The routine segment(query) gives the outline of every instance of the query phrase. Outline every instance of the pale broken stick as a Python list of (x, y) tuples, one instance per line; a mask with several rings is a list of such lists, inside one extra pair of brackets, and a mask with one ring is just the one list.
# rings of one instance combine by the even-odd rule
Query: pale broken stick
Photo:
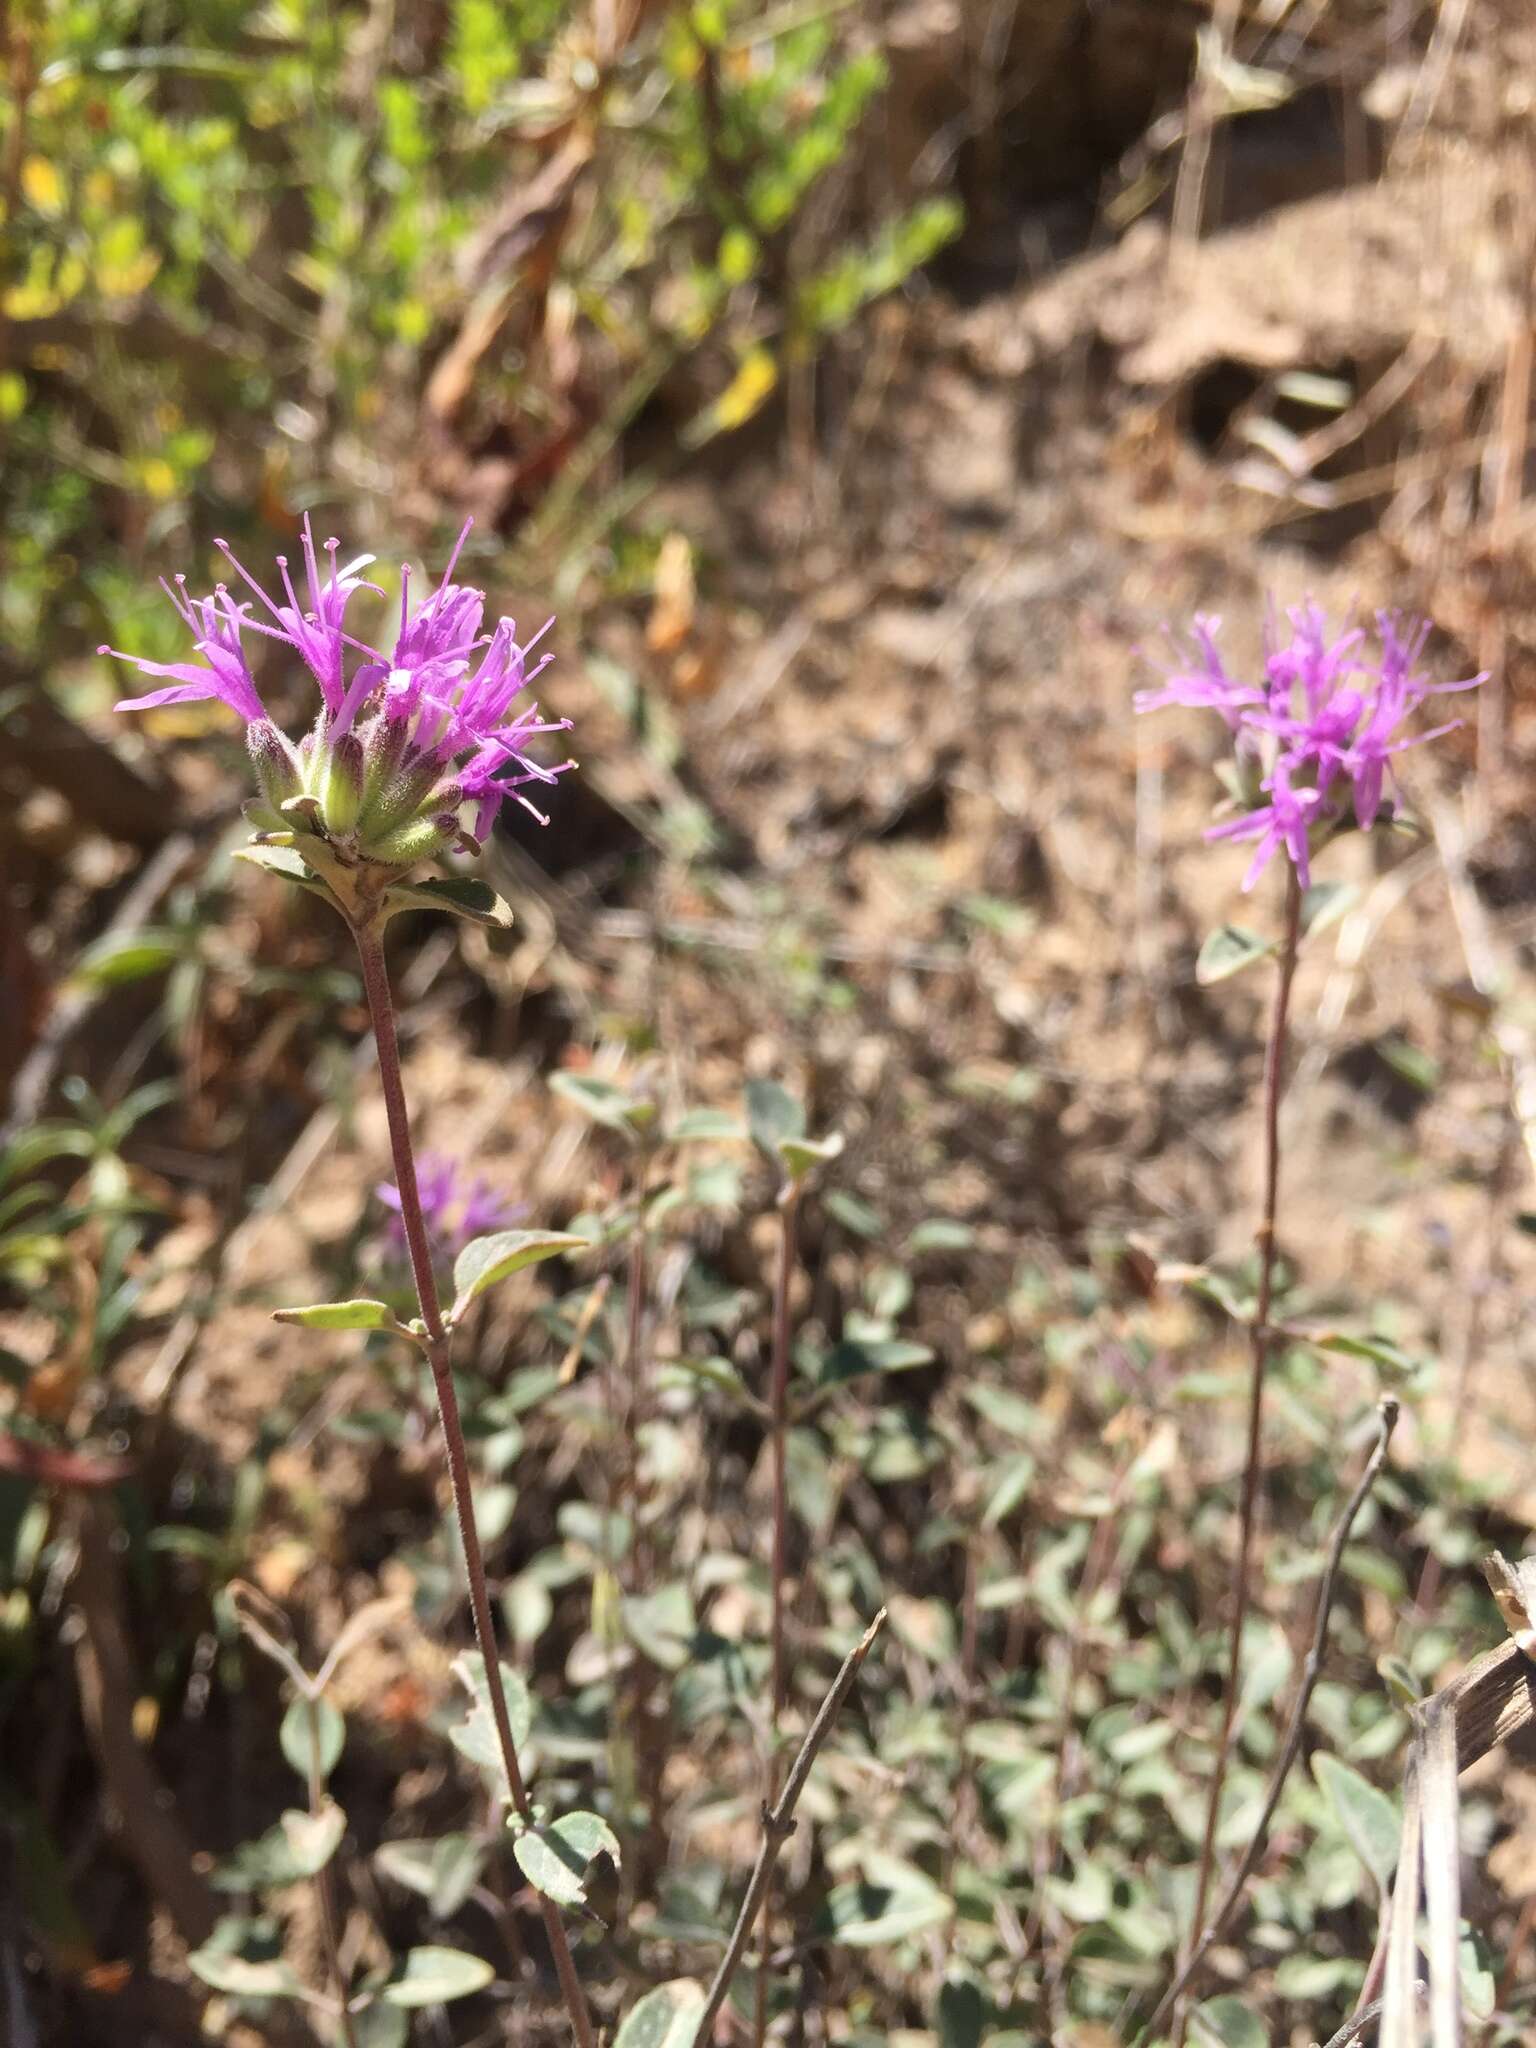
[(747, 1950), (756, 1920), (767, 1893), (780, 1850), (795, 1826), (793, 1814), (815, 1760), (886, 1618), (886, 1608), (882, 1608), (849, 1654), (813, 1720), (776, 1804), (763, 1812), (763, 1838), (725, 1954), (711, 1984), (694, 2033), (695, 2048), (704, 2048), (714, 2021), (724, 2003), (733, 1978)]

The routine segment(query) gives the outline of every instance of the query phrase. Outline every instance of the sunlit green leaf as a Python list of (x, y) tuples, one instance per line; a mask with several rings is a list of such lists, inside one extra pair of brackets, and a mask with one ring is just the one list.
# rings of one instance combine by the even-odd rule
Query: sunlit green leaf
[(410, 1949), (395, 1965), (379, 1994), (383, 2000), (396, 2007), (411, 2008), (447, 2003), (482, 1990), (495, 1979), (492, 1966), (479, 1957), (452, 1948), (425, 1946)]
[(585, 1902), (585, 1878), (588, 1867), (598, 1853), (608, 1855), (616, 1866), (621, 1858), (618, 1840), (607, 1823), (594, 1813), (579, 1811), (532, 1828), (523, 1828), (516, 1834), (512, 1848), (520, 1869), (537, 1890), (564, 1906), (577, 1906)]

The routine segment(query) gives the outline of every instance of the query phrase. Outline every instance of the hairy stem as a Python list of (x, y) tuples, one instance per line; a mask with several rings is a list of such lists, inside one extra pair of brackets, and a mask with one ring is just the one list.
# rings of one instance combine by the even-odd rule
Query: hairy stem
[[(362, 925), (353, 927), (375, 1036), (401, 1211), (437, 1399), (467, 1573), (475, 1632), (485, 1671), (488, 1694), (513, 1805), (524, 1822), (532, 1823), (532, 1807), (517, 1757), (501, 1672), (481, 1544), (475, 1518), (464, 1432), (450, 1366), (450, 1336), (443, 1320), (419, 1196), (390, 987), (378, 926)], [(541, 1893), (538, 1902), (578, 2048), (596, 2048), (593, 2027), (558, 1907)]]
[(1333, 1532), (1317, 1597), (1312, 1637), (1282, 1745), (1270, 1779), (1260, 1816), (1208, 1926), (1201, 1931), (1154, 2012), (1147, 2031), (1151, 2038), (1204, 1964), (1210, 1948), (1218, 1941), (1237, 1907), (1267, 1842), (1269, 1827), (1302, 1744), (1307, 1710), (1322, 1672), (1328, 1625), (1344, 1550), (1355, 1521), (1382, 1467), (1399, 1413), (1399, 1402), (1388, 1396), (1380, 1404), (1377, 1438)]
[[(1276, 1228), (1280, 1167), (1279, 1116), (1287, 1044), (1290, 1001), (1300, 937), (1302, 891), (1294, 865), (1288, 861), (1284, 926), (1263, 1077), (1263, 1190), (1257, 1240), (1259, 1255), (1258, 1288), (1251, 1329), (1251, 1356), (1246, 1455), (1241, 1494), (1239, 1547), (1234, 1573), (1234, 1601), (1220, 1731), (1210, 1786), (1186, 1958), (1198, 1954), (1205, 1930), (1205, 1911), (1214, 1864), (1221, 1798), (1231, 1746), (1241, 1671), (1242, 1638), (1249, 1605), (1251, 1556), (1262, 1483), (1262, 1421), (1264, 1388), (1273, 1337), (1270, 1323), (1276, 1253)], [(1182, 2023), (1175, 2025), (1175, 2042), (1182, 2041)]]
[[(778, 1795), (778, 1757), (781, 1721), (787, 1695), (784, 1596), (787, 1561), (787, 1433), (790, 1302), (795, 1256), (798, 1186), (790, 1180), (780, 1196), (781, 1232), (774, 1290), (770, 1382), (770, 1438), (772, 1473), (770, 1708), (765, 1811), (772, 1809)], [(766, 2032), (772, 1877), (771, 1867), (764, 1884), (763, 1932), (754, 2010), (754, 2045), (761, 2048)]]

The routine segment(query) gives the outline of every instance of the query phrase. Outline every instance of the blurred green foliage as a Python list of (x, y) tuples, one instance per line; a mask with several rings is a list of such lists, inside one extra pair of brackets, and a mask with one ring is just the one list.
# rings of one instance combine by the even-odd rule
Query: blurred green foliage
[[(583, 490), (637, 409), (691, 358), (678, 437), (685, 448), (740, 425), (770, 398), (786, 363), (801, 362), (872, 297), (899, 285), (959, 228), (958, 207), (945, 197), (866, 221), (853, 180), (812, 222), (807, 202), (853, 154), (887, 74), (873, 29), (848, 6), (805, 10), (738, 0), (590, 18), (544, 0), (333, 6), (311, 0), (147, 6), (123, 0), (36, 1), (15, 11), (0, 141), (7, 237), (0, 263), (0, 422), (12, 459), (5, 465), (0, 629), (34, 662), (123, 638), (154, 655), (170, 627), (148, 569), (213, 537), (283, 536), (310, 500), (389, 498), (416, 468), (424, 425), (469, 454), (490, 436), (513, 452), (514, 486), (501, 523), (513, 530), (556, 489), (540, 538), (558, 544)], [(452, 489), (428, 474), (426, 509)]]

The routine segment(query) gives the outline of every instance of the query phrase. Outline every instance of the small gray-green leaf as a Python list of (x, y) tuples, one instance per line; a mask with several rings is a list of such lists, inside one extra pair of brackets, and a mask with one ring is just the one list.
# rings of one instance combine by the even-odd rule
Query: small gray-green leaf
[(324, 1699), (310, 1701), (302, 1697), (294, 1700), (285, 1713), (279, 1732), (279, 1741), (284, 1757), (305, 1783), (309, 1783), (312, 1767), (321, 1782), (328, 1778), (342, 1753), (345, 1737), (345, 1722), (339, 1711)]
[(386, 892), (383, 903), (387, 915), (407, 910), (427, 909), (442, 911), (496, 930), (509, 930), (514, 921), (511, 909), (484, 881), (471, 877), (433, 878), (395, 885)]
[(190, 1954), (187, 1960), (194, 1973), (214, 1990), (233, 1996), (260, 1998), (303, 1995), (304, 1987), (292, 1968), (282, 1960), (251, 1961), (241, 1956), (216, 1952), (204, 1947)]
[(1273, 942), (1240, 926), (1224, 924), (1212, 932), (1202, 944), (1196, 963), (1196, 981), (1202, 987), (1211, 985), (1238, 973), (1270, 954), (1274, 949)]
[(1307, 936), (1322, 931), (1343, 917), (1358, 899), (1360, 889), (1353, 883), (1319, 882), (1311, 885), (1303, 893), (1301, 912), (1301, 930)]
[(291, 1809), (280, 1815), (280, 1825), (290, 1851), (295, 1875), (302, 1878), (314, 1876), (328, 1864), (342, 1840), (346, 1825), (345, 1814), (334, 1801), (327, 1799), (315, 1814)]
[(551, 1088), (597, 1123), (631, 1137), (655, 1118), (655, 1104), (634, 1095), (604, 1077), (560, 1070), (549, 1078)]
[(1384, 1893), (1391, 1884), (1397, 1863), (1401, 1819), (1395, 1802), (1345, 1762), (1329, 1754), (1321, 1752), (1313, 1758), (1313, 1772), (1345, 1835)]
[(458, 1255), (454, 1269), (456, 1296), (451, 1315), (456, 1319), (475, 1298), (519, 1270), (560, 1254), (585, 1248), (590, 1240), (567, 1233), (513, 1230), (496, 1233), (471, 1240)]
[(754, 1079), (747, 1082), (745, 1092), (749, 1128), (752, 1138), (765, 1151), (776, 1158), (782, 1140), (803, 1138), (807, 1129), (804, 1108), (780, 1085), (770, 1080)]
[[(483, 1657), (477, 1652), (465, 1652), (454, 1662), (453, 1671), (471, 1695), (472, 1706), (467, 1720), (450, 1730), (450, 1738), (457, 1750), (489, 1775), (503, 1797), (509, 1796), (504, 1761), (491, 1707)], [(533, 1712), (531, 1698), (523, 1678), (504, 1662), (500, 1666), (514, 1748), (521, 1751), (531, 1731)]]
[(783, 1137), (776, 1146), (777, 1155), (791, 1180), (799, 1183), (817, 1166), (830, 1162), (842, 1153), (845, 1142), (841, 1134), (833, 1133), (820, 1140), (804, 1137)]
[(585, 1874), (591, 1861), (599, 1853), (607, 1854), (617, 1866), (621, 1851), (616, 1837), (599, 1815), (581, 1810), (535, 1828), (524, 1829), (513, 1839), (514, 1856), (527, 1879), (539, 1891), (560, 1905), (577, 1906), (585, 1903)]
[(833, 1941), (847, 1946), (874, 1947), (894, 1943), (945, 1923), (954, 1914), (954, 1903), (936, 1886), (924, 1885), (898, 1889), (866, 1882), (852, 1881), (832, 1887), (821, 1916), (828, 1924)]
[(1196, 2036), (1210, 2048), (1269, 2048), (1269, 2034), (1260, 2019), (1237, 1997), (1223, 1995), (1203, 2002), (1191, 2012), (1191, 2027)]
[(233, 857), (250, 863), (280, 878), (293, 882), (330, 901), (334, 901), (332, 893), (321, 878), (314, 873), (293, 847), (274, 844), (257, 844), (237, 849)]
[(273, 1311), (273, 1319), (286, 1324), (321, 1330), (402, 1330), (393, 1312), (384, 1301), (363, 1298)]
[(666, 1134), (673, 1143), (700, 1141), (741, 1141), (748, 1135), (739, 1118), (726, 1111), (709, 1108), (699, 1108), (684, 1113)]
[(377, 2000), (352, 2014), (352, 2027), (358, 2048), (407, 2048), (410, 2025), (408, 2014), (403, 2010)]
[(693, 2048), (698, 2014), (704, 2002), (703, 1988), (691, 1980), (677, 1979), (660, 1985), (640, 1999), (621, 2022), (612, 2048)]
[(484, 1959), (454, 1949), (432, 1946), (412, 1948), (399, 1960), (379, 1992), (382, 1999), (393, 2006), (410, 2008), (447, 2003), (482, 1990), (494, 1980), (494, 1970)]

